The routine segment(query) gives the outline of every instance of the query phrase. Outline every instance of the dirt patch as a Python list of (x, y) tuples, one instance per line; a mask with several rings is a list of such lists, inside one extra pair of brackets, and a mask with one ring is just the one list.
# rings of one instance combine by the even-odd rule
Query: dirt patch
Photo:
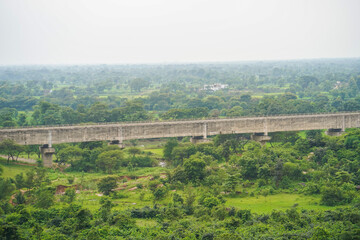
[(56, 187), (56, 191), (55, 194), (59, 195), (60, 193), (60, 195), (64, 194), (66, 189), (70, 187), (69, 186), (59, 185)]
[(133, 188), (128, 189), (128, 191), (132, 191), (137, 189), (137, 187), (133, 187)]

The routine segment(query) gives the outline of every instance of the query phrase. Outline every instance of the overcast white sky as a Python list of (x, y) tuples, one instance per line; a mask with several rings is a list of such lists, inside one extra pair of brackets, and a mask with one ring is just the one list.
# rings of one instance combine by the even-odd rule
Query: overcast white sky
[(211, 61), (228, 61), (349, 57), (360, 57), (360, 0), (0, 0), (0, 65), (27, 64), (102, 64), (127, 63), (165, 63)]

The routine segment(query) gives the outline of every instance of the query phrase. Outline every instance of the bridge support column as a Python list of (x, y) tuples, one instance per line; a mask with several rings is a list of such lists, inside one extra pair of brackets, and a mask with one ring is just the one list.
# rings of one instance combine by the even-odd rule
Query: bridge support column
[(109, 142), (109, 145), (117, 145), (121, 148), (125, 148), (125, 146), (122, 141), (118, 140), (111, 140), (113, 141)]
[(55, 152), (55, 149), (50, 146), (46, 144), (40, 147), (39, 148), (43, 162), (44, 167), (52, 168), (52, 157)]
[(258, 142), (262, 145), (265, 145), (266, 142), (271, 140), (271, 137), (266, 134), (268, 133), (255, 133), (251, 135), (251, 140), (257, 141)]
[(344, 133), (344, 129), (339, 128), (337, 129), (328, 129), (325, 133), (326, 135), (331, 136), (339, 136), (343, 134)]

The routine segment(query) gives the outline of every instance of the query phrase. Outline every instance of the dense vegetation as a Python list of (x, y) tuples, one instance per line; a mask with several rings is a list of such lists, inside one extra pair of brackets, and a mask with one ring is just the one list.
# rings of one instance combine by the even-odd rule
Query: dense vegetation
[[(346, 111), (354, 111), (360, 109), (360, 60), (356, 59), (348, 60), (325, 60), (273, 62), (260, 62), (215, 64), (171, 65), (95, 66), (68, 66), (0, 67), (0, 126), (13, 126), (67, 124), (90, 122), (140, 121), (145, 120), (235, 116)], [(228, 88), (217, 91), (203, 90), (205, 84), (214, 83), (228, 84)]]
[[(279, 133), (272, 135), (276, 142), (262, 146), (258, 143), (248, 140), (246, 135), (220, 135), (215, 137), (212, 142), (194, 145), (188, 142), (169, 139), (163, 147), (164, 155), (170, 168), (160, 170), (163, 174), (155, 173), (156, 155), (139, 147), (132, 147), (122, 150), (115, 146), (108, 146), (101, 142), (58, 146), (57, 159), (59, 166), (56, 170), (48, 170), (41, 167), (34, 167), (29, 171), (20, 173), (11, 178), (1, 178), (0, 189), (2, 202), (1, 207), (1, 235), (9, 238), (26, 239), (31, 235), (44, 239), (56, 238), (61, 239), (71, 238), (94, 239), (114, 237), (119, 238), (149, 239), (153, 238), (166, 239), (170, 238), (233, 239), (247, 238), (350, 239), (359, 234), (360, 214), (359, 208), (360, 196), (356, 189), (360, 182), (360, 164), (359, 153), (360, 131), (355, 129), (340, 137), (327, 137), (320, 131), (308, 131), (304, 137), (294, 133)], [(309, 196), (318, 200), (309, 208), (296, 201), (283, 210), (272, 209), (270, 202), (269, 211), (259, 212), (242, 207), (241, 199), (260, 198), (264, 206), (275, 196), (283, 194), (295, 194), (302, 198)], [(97, 191), (105, 195), (96, 199), (98, 205), (84, 205), (84, 196), (94, 196)], [(140, 206), (114, 208), (118, 200), (133, 201)], [(137, 173), (144, 167), (154, 171), (150, 177)], [(59, 193), (59, 178), (63, 180), (66, 190)], [(144, 227), (139, 220), (152, 223)], [(70, 165), (62, 174), (64, 164)], [(327, 210), (321, 210), (320, 206), (325, 206)], [(90, 173), (88, 180), (83, 177)]]
[[(5, 159), (0, 159), (0, 236), (4, 239), (258, 239), (360, 239), (360, 129), (347, 129), (346, 133), (338, 137), (326, 136), (322, 130), (297, 132), (270, 133), (272, 140), (264, 145), (252, 141), (247, 134), (220, 135), (212, 137), (209, 142), (194, 145), (186, 138), (127, 142), (125, 150), (105, 142), (73, 143), (53, 145), (56, 151), (53, 169), (42, 168), (38, 146), (21, 146), (10, 140), (0, 142), (0, 152)], [(0, 126), (5, 127), (52, 124), (67, 124), (97, 122), (238, 116), (359, 110), (360, 94), (359, 59), (280, 62), (153, 66), (149, 65), (125, 66), (0, 67)], [(229, 84), (227, 89), (212, 92), (200, 90), (204, 84), (219, 83)], [(36, 164), (19, 163), (20, 157), (38, 159)]]

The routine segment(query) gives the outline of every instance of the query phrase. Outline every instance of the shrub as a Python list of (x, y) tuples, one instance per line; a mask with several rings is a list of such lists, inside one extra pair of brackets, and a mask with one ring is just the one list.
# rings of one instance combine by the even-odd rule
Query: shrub
[(98, 184), (98, 190), (103, 193), (105, 194), (103, 195), (109, 195), (112, 190), (113, 189), (117, 187), (117, 185), (116, 178), (112, 177), (107, 177), (102, 179), (101, 179), (99, 183)]
[(151, 208), (147, 206), (146, 207), (139, 209), (135, 209), (131, 210), (131, 217), (136, 218), (154, 218), (159, 214), (159, 210), (154, 208)]
[(73, 176), (69, 176), (67, 179), (69, 184), (73, 184), (75, 179), (75, 177)]

